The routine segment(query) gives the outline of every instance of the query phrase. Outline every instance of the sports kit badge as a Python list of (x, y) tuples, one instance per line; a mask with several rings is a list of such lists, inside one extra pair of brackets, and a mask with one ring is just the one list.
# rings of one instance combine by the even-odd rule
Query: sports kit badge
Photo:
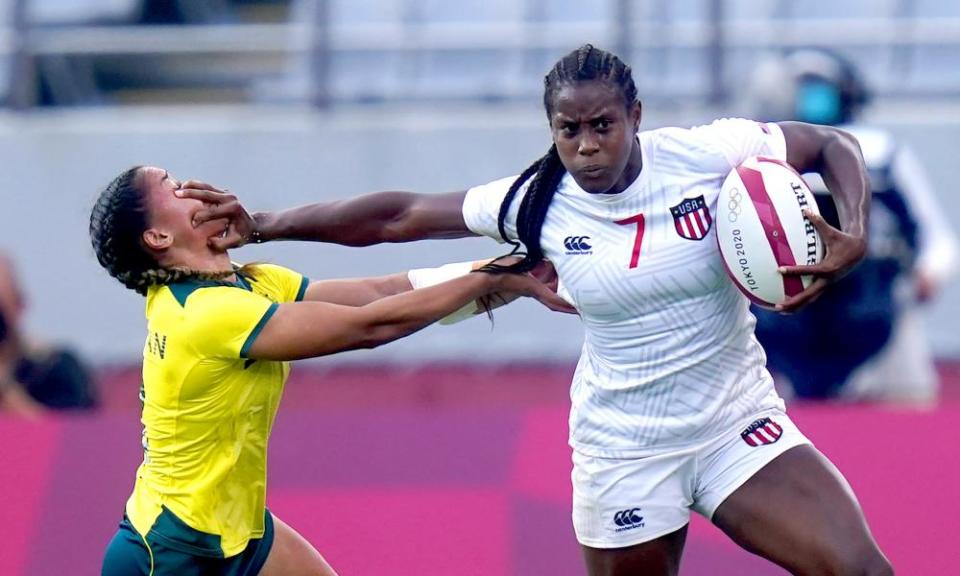
[(682, 237), (689, 240), (702, 240), (708, 233), (713, 221), (703, 195), (694, 198), (686, 199), (669, 209), (673, 215), (676, 231)]
[(741, 437), (749, 446), (754, 447), (772, 444), (778, 441), (782, 435), (783, 431), (782, 427), (770, 418), (766, 417), (757, 420), (750, 424), (746, 429), (741, 432)]

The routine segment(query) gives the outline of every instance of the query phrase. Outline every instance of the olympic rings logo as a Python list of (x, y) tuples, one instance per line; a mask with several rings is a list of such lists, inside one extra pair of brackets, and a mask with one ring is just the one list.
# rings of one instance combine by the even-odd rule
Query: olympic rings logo
[(729, 222), (736, 223), (742, 213), (742, 206), (741, 204), (743, 196), (739, 188), (733, 188), (730, 192), (727, 204), (728, 211), (727, 216)]

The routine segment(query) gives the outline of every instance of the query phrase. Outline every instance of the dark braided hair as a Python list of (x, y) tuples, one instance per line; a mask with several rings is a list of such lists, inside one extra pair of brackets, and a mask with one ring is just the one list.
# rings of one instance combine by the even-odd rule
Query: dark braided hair
[[(479, 270), (490, 272), (524, 272), (533, 269), (543, 258), (540, 240), (543, 224), (552, 199), (566, 171), (554, 143), (545, 155), (531, 163), (511, 185), (500, 208), (498, 219), (498, 227), (501, 237), (515, 247), (509, 255), (522, 255), (522, 260), (511, 265), (504, 265), (492, 262)], [(619, 88), (624, 98), (624, 105), (628, 109), (637, 102), (637, 91), (630, 68), (612, 53), (585, 44), (559, 60), (545, 77), (543, 102), (548, 119), (552, 116), (555, 94), (565, 85), (594, 81), (607, 82)], [(520, 205), (517, 220), (517, 234), (520, 242), (508, 240), (505, 229), (505, 220), (511, 205), (518, 191), (528, 179), (530, 183)], [(526, 248), (526, 252), (521, 252), (521, 244)]]
[(139, 176), (143, 166), (136, 166), (123, 172), (107, 185), (98, 198), (91, 212), (89, 232), (93, 248), (100, 263), (108, 273), (128, 288), (146, 296), (149, 286), (159, 284), (170, 284), (189, 279), (217, 280), (233, 274), (233, 270), (218, 272), (200, 272), (182, 268), (163, 268), (142, 244), (142, 234), (148, 227), (146, 206), (142, 184)]

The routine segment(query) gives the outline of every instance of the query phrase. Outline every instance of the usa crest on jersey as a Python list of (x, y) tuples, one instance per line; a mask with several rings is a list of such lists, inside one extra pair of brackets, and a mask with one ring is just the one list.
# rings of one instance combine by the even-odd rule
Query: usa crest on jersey
[(710, 230), (712, 219), (703, 195), (694, 198), (686, 199), (670, 209), (674, 219), (676, 231), (681, 237), (691, 240), (702, 240)]
[(741, 437), (750, 447), (772, 444), (778, 441), (783, 433), (782, 427), (770, 418), (766, 417), (756, 420), (741, 432)]

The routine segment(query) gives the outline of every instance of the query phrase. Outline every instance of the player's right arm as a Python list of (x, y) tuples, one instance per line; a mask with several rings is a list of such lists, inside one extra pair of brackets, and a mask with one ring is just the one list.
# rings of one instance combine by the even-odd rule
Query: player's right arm
[(569, 308), (560, 298), (532, 276), (524, 274), (491, 274), (476, 272), (440, 284), (379, 299), (363, 306), (347, 306), (314, 301), (304, 301), (279, 304), (247, 351), (246, 356), (250, 358), (272, 360), (292, 360), (321, 356), (343, 351), (364, 348), (373, 348), (411, 334), (455, 312), (472, 301), (495, 292), (534, 296), (543, 302), (554, 302), (559, 310)]
[(347, 199), (307, 205), (275, 212), (262, 212), (250, 215), (234, 195), (202, 182), (192, 180), (185, 183), (177, 195), (201, 200), (209, 205), (195, 215), (195, 225), (209, 220), (228, 218), (232, 224), (224, 238), (211, 238), (210, 243), (218, 248), (227, 249), (256, 241), (281, 240), (302, 240), (334, 243), (351, 246), (365, 246), (387, 242), (394, 243), (428, 239), (457, 238), (473, 236), (463, 219), (462, 208), (466, 191), (435, 194), (390, 191), (371, 193)]

